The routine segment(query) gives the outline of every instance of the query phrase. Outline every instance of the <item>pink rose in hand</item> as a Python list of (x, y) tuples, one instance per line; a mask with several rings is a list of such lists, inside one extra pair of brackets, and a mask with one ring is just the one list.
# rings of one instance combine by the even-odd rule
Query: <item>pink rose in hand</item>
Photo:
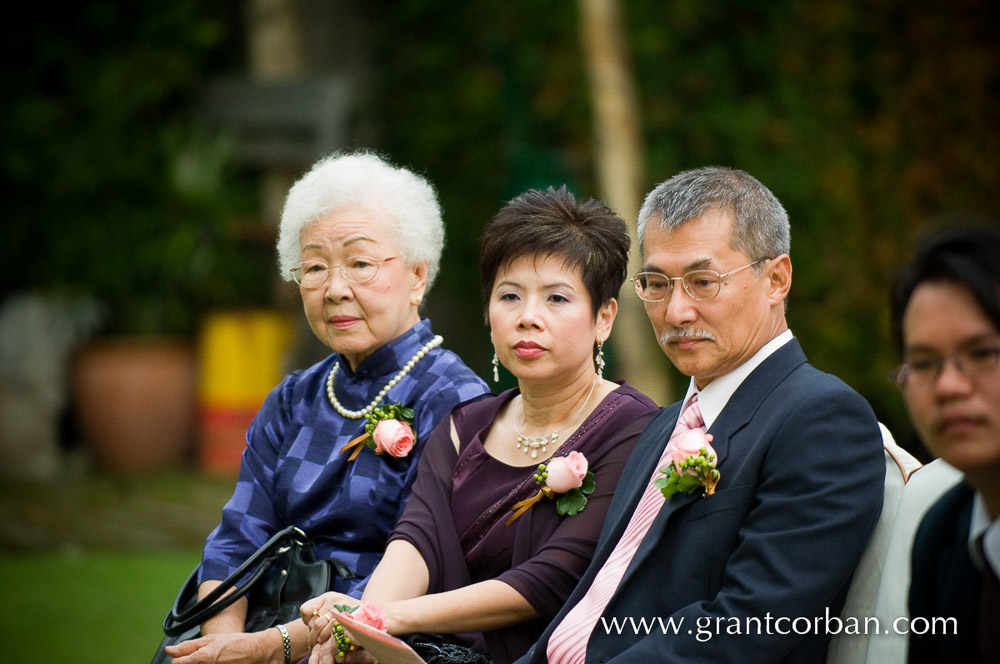
[(387, 631), (387, 624), (382, 607), (378, 604), (369, 602), (362, 602), (359, 608), (352, 613), (352, 617), (363, 623), (382, 631)]
[(712, 434), (707, 434), (700, 429), (691, 429), (679, 435), (668, 443), (669, 460), (675, 463), (679, 469), (682, 461), (688, 457), (697, 457), (701, 449), (705, 449), (709, 457), (717, 455), (710, 443), (713, 438)]
[(415, 438), (412, 429), (408, 423), (393, 419), (387, 419), (379, 422), (372, 433), (372, 437), (375, 443), (375, 452), (384, 453), (394, 457), (404, 457), (410, 452), (414, 444)]
[(581, 486), (588, 471), (588, 462), (585, 456), (579, 452), (573, 451), (566, 456), (553, 458), (546, 467), (547, 475), (545, 482), (547, 486), (557, 493), (564, 493)]

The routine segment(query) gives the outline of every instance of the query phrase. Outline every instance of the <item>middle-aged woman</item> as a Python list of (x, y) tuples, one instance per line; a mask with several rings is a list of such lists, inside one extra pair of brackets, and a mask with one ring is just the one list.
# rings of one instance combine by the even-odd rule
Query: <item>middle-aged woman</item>
[[(388, 538), (412, 488), (419, 457), (433, 428), (456, 405), (488, 392), (487, 386), (454, 354), (441, 348), (442, 341), (417, 311), (436, 275), (445, 234), (436, 195), (427, 180), (368, 153), (333, 155), (320, 161), (290, 189), (281, 220), (277, 249), (282, 275), (299, 283), (305, 313), (314, 334), (335, 352), (310, 368), (290, 374), (270, 393), (247, 433), (247, 443), (235, 492), (224, 508), (221, 523), (207, 538), (199, 576), (199, 595), (204, 596), (276, 532), (291, 524), (300, 527), (314, 541), (317, 558), (335, 559), (352, 572), (353, 578), (336, 577), (331, 589), (358, 598), (383, 554)], [(201, 626), (204, 636), (167, 649), (175, 663), (288, 661), (286, 642), (294, 661), (308, 654), (307, 628), (301, 621), (251, 634), (242, 634), (247, 603), (241, 600)], [(364, 430), (365, 415), (377, 406), (398, 403), (412, 410), (416, 444), (406, 455), (378, 454), (364, 446), (354, 460), (340, 450)]]
[[(517, 378), (518, 388), (456, 408), (429, 438), (413, 494), (362, 599), (382, 606), (388, 632), (395, 635), (422, 633), (455, 635), (455, 641), (487, 653), (498, 664), (512, 661), (524, 653), (563, 604), (590, 560), (616, 483), (637, 438), (657, 408), (650, 399), (629, 386), (604, 380), (602, 346), (608, 337), (618, 308), (615, 297), (626, 275), (629, 240), (624, 222), (596, 200), (579, 202), (565, 189), (526, 192), (503, 207), (483, 232), (480, 259), (482, 285), (496, 358)], [(554, 470), (559, 460), (585, 457), (596, 484), (582, 512), (560, 515), (555, 501), (545, 496), (512, 522), (517, 503), (538, 494), (539, 462)], [(302, 612), (316, 644), (311, 661), (339, 661), (337, 639), (330, 638), (334, 605), (357, 603), (334, 592), (304, 603)]]

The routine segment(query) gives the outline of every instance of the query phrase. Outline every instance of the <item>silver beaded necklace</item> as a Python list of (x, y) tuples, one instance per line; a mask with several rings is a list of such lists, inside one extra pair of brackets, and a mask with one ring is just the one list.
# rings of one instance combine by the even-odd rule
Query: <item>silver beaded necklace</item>
[(338, 400), (336, 396), (334, 386), (340, 363), (335, 363), (327, 379), (326, 390), (328, 398), (335, 409), (341, 416), (351, 419), (360, 419), (370, 414), (386, 395), (429, 351), (443, 343), (443, 337), (436, 335), (433, 339), (423, 346), (380, 391), (372, 401), (365, 408), (356, 411), (345, 408)]
[[(518, 415), (515, 413), (512, 421), (514, 430), (517, 435), (516, 448), (532, 458), (537, 459), (539, 450), (543, 455), (547, 454), (547, 448), (557, 440), (560, 434), (561, 428), (549, 433), (533, 436), (528, 436), (521, 433), (517, 426)], [(566, 423), (572, 423), (589, 401), (597, 383), (596, 374), (586, 397)], [(521, 416), (523, 416), (523, 396), (522, 401), (519, 405), (521, 409)]]

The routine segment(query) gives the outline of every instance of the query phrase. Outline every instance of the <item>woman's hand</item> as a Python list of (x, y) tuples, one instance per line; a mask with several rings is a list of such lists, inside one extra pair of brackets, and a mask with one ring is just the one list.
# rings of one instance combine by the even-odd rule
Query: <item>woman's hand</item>
[(338, 612), (336, 605), (357, 606), (361, 603), (356, 599), (340, 593), (328, 592), (303, 604), (301, 608), (302, 619), (309, 627), (309, 642), (312, 649), (308, 664), (375, 664), (375, 659), (366, 651), (360, 648), (350, 651), (342, 658), (337, 657), (339, 646), (337, 639), (332, 638)]
[(245, 633), (232, 633), (212, 634), (166, 647), (164, 652), (174, 658), (172, 664), (216, 664), (258, 662), (262, 664), (271, 661), (271, 656), (275, 651), (275, 647), (280, 647), (281, 639), (277, 630), (264, 630), (263, 632)]
[(357, 649), (349, 652), (342, 658), (337, 658), (337, 651), (338, 645), (335, 639), (330, 639), (322, 643), (318, 643), (313, 647), (308, 664), (378, 664), (373, 656), (362, 648)]
[(304, 603), (300, 610), (303, 620), (309, 628), (309, 643), (310, 647), (330, 641), (334, 644), (334, 655), (336, 643), (331, 637), (336, 616), (339, 612), (334, 606), (339, 605), (356, 606), (361, 603), (356, 599), (345, 594), (334, 592), (328, 592)]

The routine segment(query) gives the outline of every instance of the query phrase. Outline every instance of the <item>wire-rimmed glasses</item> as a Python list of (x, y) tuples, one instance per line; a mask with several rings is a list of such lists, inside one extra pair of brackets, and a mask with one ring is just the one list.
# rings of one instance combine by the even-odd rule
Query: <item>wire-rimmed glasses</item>
[(901, 389), (908, 386), (929, 384), (938, 381), (947, 363), (952, 363), (960, 374), (967, 379), (996, 367), (1000, 359), (1000, 344), (993, 343), (973, 346), (945, 355), (916, 355), (907, 359), (893, 373), (894, 380)]
[(726, 277), (770, 259), (762, 258), (748, 264), (722, 274), (712, 270), (693, 270), (679, 277), (669, 277), (658, 272), (640, 272), (633, 277), (636, 293), (643, 300), (647, 302), (661, 302), (668, 298), (672, 292), (675, 282), (680, 281), (685, 291), (692, 299), (702, 301), (711, 299), (717, 296)]
[(294, 267), (290, 271), (295, 282), (305, 289), (314, 289), (320, 287), (327, 282), (332, 270), (339, 268), (341, 274), (346, 281), (356, 284), (365, 284), (375, 279), (382, 264), (397, 258), (396, 256), (378, 259), (367, 256), (350, 256), (342, 264), (330, 266), (321, 261), (305, 261)]

